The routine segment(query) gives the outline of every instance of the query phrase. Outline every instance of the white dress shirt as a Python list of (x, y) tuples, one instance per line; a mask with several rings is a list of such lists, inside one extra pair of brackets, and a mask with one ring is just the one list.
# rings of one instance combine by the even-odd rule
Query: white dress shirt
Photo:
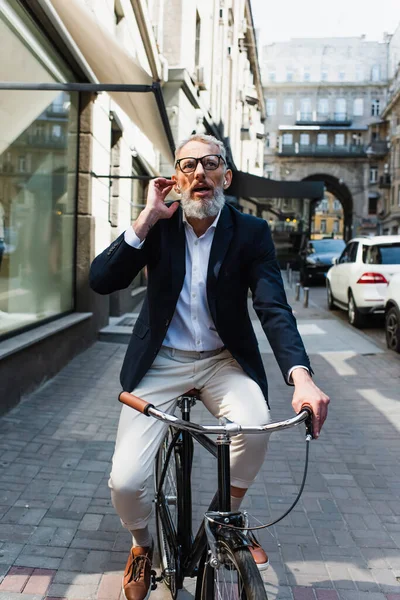
[[(183, 219), (186, 241), (186, 272), (184, 282), (174, 313), (162, 345), (180, 350), (193, 351), (211, 351), (223, 347), (223, 343), (217, 332), (208, 306), (206, 286), (208, 266), (212, 242), (214, 237), (216, 227), (220, 216), (220, 211), (213, 223), (202, 236), (198, 237), (183, 214)], [(126, 243), (135, 248), (140, 249), (143, 245), (132, 226), (125, 231), (124, 238)], [(287, 377), (289, 384), (293, 383), (291, 376), (292, 372), (295, 368), (309, 369), (302, 365), (296, 365), (289, 370)]]
[[(206, 287), (208, 266), (211, 247), (216, 227), (220, 216), (220, 211), (213, 223), (202, 236), (198, 237), (183, 214), (183, 219), (186, 241), (186, 272), (183, 286), (176, 306), (175, 311), (162, 345), (180, 350), (193, 351), (209, 351), (219, 349), (224, 345), (216, 330), (208, 305)], [(126, 243), (139, 249), (143, 245), (131, 226), (124, 234)]]

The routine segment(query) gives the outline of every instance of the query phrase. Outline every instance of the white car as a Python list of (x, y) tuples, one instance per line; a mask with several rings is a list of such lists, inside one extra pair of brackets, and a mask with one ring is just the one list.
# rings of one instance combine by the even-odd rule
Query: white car
[(360, 237), (350, 240), (339, 258), (334, 260), (334, 264), (329, 270), (326, 277), (327, 299), (328, 307), (331, 311), (335, 306), (347, 310), (349, 323), (356, 327), (362, 327), (365, 322), (366, 316), (372, 314), (385, 314), (385, 302), (387, 286), (393, 276), (400, 272), (400, 235), (392, 235), (390, 236)]
[(387, 289), (385, 307), (385, 327), (386, 339), (388, 348), (397, 352), (400, 353), (400, 274), (396, 274), (391, 280)]

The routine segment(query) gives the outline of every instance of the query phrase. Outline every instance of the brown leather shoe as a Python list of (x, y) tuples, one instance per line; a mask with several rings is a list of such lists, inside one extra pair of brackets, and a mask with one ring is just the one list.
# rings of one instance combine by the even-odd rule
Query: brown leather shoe
[(130, 552), (128, 560), (125, 569), (123, 580), (123, 595), (126, 600), (146, 600), (150, 597), (151, 570), (153, 554), (153, 545), (150, 547), (133, 547)]
[(266, 553), (256, 538), (253, 534), (249, 534), (249, 538), (251, 542), (251, 546), (249, 546), (249, 549), (259, 570), (262, 571), (268, 569), (269, 565), (269, 561), (268, 557)]

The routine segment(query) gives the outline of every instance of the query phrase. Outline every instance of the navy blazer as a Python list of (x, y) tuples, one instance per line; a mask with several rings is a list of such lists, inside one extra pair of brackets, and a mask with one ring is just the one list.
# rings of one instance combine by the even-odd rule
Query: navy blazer
[[(286, 382), (289, 369), (296, 365), (303, 365), (311, 369), (310, 362), (298, 331), (295, 318), (287, 301), (271, 235), (267, 222), (256, 217), (241, 213), (229, 205), (225, 205), (216, 228), (210, 254), (207, 277), (207, 300), (214, 323), (224, 345), (250, 377), (258, 383), (268, 404), (267, 379), (247, 306), (248, 290), (252, 292), (253, 304)], [(181, 208), (168, 220), (160, 220), (150, 231), (141, 249), (135, 249), (126, 243), (123, 234), (108, 248), (95, 258), (90, 268), (90, 284), (93, 290), (101, 294), (108, 294), (127, 287), (143, 267), (147, 264), (148, 282), (147, 291), (140, 314), (135, 324), (122, 367), (120, 379), (124, 391), (133, 391), (149, 369), (158, 353), (172, 318), (185, 278), (185, 235)]]

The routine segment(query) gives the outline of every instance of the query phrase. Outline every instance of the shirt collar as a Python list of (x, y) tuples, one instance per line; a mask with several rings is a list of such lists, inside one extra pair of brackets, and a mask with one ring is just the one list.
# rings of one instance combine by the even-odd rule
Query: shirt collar
[[(211, 229), (215, 229), (217, 226), (221, 214), (221, 210), (220, 210), (217, 215), (215, 219), (205, 233), (206, 233)], [(193, 229), (187, 219), (184, 212), (182, 210), (182, 219), (185, 224), (191, 229), (193, 230)]]

